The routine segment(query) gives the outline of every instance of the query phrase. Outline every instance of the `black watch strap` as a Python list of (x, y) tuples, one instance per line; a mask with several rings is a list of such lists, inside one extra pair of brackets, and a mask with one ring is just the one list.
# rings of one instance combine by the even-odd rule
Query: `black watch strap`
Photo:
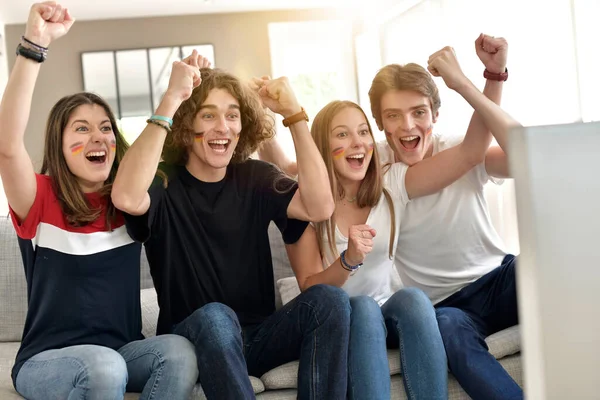
[(44, 52), (34, 50), (24, 46), (21, 44), (19, 44), (16, 50), (16, 54), (28, 59), (41, 63), (45, 61), (46, 59), (46, 53)]

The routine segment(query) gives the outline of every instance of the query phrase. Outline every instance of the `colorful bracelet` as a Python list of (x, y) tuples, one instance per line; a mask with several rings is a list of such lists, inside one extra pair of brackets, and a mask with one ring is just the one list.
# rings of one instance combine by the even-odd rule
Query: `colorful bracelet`
[(344, 269), (348, 271), (353, 272), (357, 271), (363, 264), (364, 263), (360, 263), (358, 264), (353, 266), (348, 264), (345, 259), (345, 256), (346, 250), (345, 250), (341, 252), (340, 257), (341, 264)]
[(173, 120), (171, 118), (158, 115), (153, 115), (150, 118), (151, 120), (155, 120), (167, 122), (169, 125), (170, 128), (173, 124)]
[(171, 129), (170, 126), (166, 125), (165, 124), (160, 122), (157, 120), (151, 118), (146, 121), (147, 123), (156, 125), (161, 127), (167, 131), (167, 133), (171, 133)]

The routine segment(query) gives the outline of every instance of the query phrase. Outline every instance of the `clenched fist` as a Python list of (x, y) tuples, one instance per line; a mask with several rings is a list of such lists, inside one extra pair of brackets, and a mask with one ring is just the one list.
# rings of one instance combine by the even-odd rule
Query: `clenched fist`
[(210, 63), (207, 59), (199, 55), (195, 49), (191, 55), (180, 61), (175, 61), (172, 66), (171, 74), (167, 91), (167, 95), (182, 102), (186, 100), (191, 96), (193, 89), (200, 85), (201, 81), (200, 68), (209, 67)]
[(497, 38), (484, 34), (480, 34), (475, 43), (476, 52), (479, 58), (489, 72), (497, 74), (505, 72), (507, 62), (508, 42), (503, 38)]
[(428, 68), (427, 68), (432, 75), (438, 77), (442, 77), (446, 85), (451, 89), (456, 90), (463, 84), (468, 81), (461, 68), (460, 67), (453, 48), (447, 46), (431, 55), (428, 61)]
[(74, 20), (69, 13), (68, 9), (53, 1), (32, 4), (30, 11), (26, 27), (25, 38), (38, 45), (44, 47), (48, 47), (50, 43), (66, 34), (70, 29), (74, 22)]
[(376, 231), (368, 225), (364, 224), (362, 225), (354, 225), (349, 228), (348, 237), (348, 247), (345, 254), (345, 259), (347, 263), (354, 266), (363, 262), (367, 254), (371, 253), (373, 246), (373, 239), (376, 235)]
[(289, 81), (286, 77), (282, 77), (275, 79), (269, 79), (268, 77), (254, 78), (251, 86), (256, 90), (264, 106), (269, 108), (272, 111), (283, 116), (285, 118), (296, 114), (301, 111), (301, 107), (298, 102)]

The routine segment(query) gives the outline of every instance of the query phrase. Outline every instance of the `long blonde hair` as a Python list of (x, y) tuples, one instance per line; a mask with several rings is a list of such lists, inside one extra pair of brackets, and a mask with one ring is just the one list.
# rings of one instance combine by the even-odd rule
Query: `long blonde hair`
[[(391, 230), (389, 244), (389, 257), (393, 259), (393, 252), (395, 232), (395, 212), (391, 196), (383, 186), (383, 173), (377, 148), (370, 124), (362, 108), (356, 103), (349, 101), (333, 101), (320, 110), (314, 119), (311, 129), (311, 134), (323, 158), (329, 177), (333, 197), (336, 202), (345, 196), (344, 190), (339, 181), (338, 175), (334, 168), (330, 145), (331, 122), (336, 115), (344, 109), (350, 107), (359, 110), (365, 118), (373, 143), (373, 154), (365, 176), (359, 188), (356, 198), (357, 205), (361, 208), (366, 207), (373, 207), (377, 205), (383, 193), (385, 197), (389, 208), (391, 219)], [(320, 222), (315, 224), (321, 254), (324, 258), (323, 237), (327, 234), (327, 240), (331, 253), (337, 258), (338, 254), (335, 244), (335, 218), (333, 214), (327, 221)]]

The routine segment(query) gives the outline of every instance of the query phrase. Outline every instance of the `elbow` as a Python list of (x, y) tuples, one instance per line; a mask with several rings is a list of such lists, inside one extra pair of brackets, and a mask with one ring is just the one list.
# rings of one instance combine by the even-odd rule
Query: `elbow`
[(318, 204), (318, 205), (313, 212), (309, 213), (309, 221), (316, 223), (325, 221), (331, 218), (333, 214), (335, 208), (335, 204), (330, 195), (327, 200), (322, 203)]
[(114, 206), (121, 211), (130, 214), (135, 214), (136, 209), (140, 202), (135, 202), (132, 198), (125, 193), (123, 191), (113, 187), (111, 194), (111, 200)]

